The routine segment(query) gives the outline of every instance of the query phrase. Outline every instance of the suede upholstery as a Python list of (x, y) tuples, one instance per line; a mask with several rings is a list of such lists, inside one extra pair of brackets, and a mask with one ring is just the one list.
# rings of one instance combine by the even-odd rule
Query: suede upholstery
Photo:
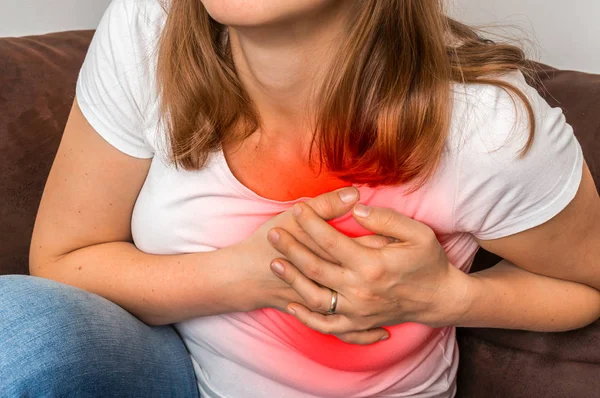
[[(62, 134), (74, 96), (75, 80), (94, 31), (72, 31), (39, 36), (0, 39), (0, 274), (28, 274), (28, 251), (35, 217), (44, 186)], [(459, 373), (459, 397), (575, 397), (579, 398), (600, 396), (600, 320), (586, 328), (562, 333), (539, 333), (498, 329), (458, 328), (458, 334), (461, 359)], [(596, 182), (600, 188), (600, 75), (558, 70), (541, 65), (539, 74), (546, 88), (538, 87), (551, 106), (561, 106), (583, 148), (585, 158)], [(500, 258), (481, 250), (476, 257), (472, 272), (492, 266)]]
[(0, 39), (0, 274), (27, 274), (29, 245), (35, 218), (45, 183), (58, 147), (74, 97), (75, 82), (94, 31), (58, 33), (40, 36)]

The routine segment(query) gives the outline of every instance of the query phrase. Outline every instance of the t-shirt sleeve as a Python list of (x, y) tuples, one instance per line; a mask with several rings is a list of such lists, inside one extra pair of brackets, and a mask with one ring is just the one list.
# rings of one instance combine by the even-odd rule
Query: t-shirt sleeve
[(145, 120), (144, 116), (149, 100), (143, 88), (145, 81), (143, 62), (145, 61), (140, 46), (141, 25), (134, 6), (135, 2), (128, 0), (113, 0), (105, 12), (98, 26), (79, 74), (76, 89), (77, 102), (83, 114), (92, 127), (109, 143), (122, 152), (137, 158), (152, 158), (154, 150), (145, 136)]
[(556, 215), (569, 204), (576, 194), (582, 177), (583, 155), (580, 145), (560, 108), (551, 108), (535, 89), (527, 84), (521, 72), (512, 72), (506, 76), (508, 81), (523, 91), (530, 101), (535, 115), (535, 133), (533, 143), (524, 158), (518, 158), (519, 152), (526, 143), (529, 136), (530, 123), (525, 106), (518, 97), (514, 97), (499, 87), (490, 85), (480, 86), (471, 90), (468, 100), (471, 109), (467, 112), (466, 136), (457, 153), (457, 174), (453, 215), (455, 230), (469, 233), (481, 240), (497, 239), (529, 229), (544, 223)]

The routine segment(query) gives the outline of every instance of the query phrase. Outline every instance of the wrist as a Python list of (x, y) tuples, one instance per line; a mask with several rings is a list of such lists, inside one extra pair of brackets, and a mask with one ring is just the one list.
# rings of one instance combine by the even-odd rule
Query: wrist
[(246, 312), (254, 310), (260, 307), (258, 290), (256, 281), (250, 273), (253, 268), (249, 263), (253, 260), (247, 255), (248, 251), (244, 248), (243, 242), (238, 243), (218, 250), (222, 266), (219, 271), (222, 275), (222, 298), (227, 301), (232, 312)]
[(467, 316), (480, 288), (478, 279), (473, 277), (457, 268), (449, 263), (449, 270), (443, 293), (439, 295), (437, 316), (435, 327), (459, 326), (463, 323)]

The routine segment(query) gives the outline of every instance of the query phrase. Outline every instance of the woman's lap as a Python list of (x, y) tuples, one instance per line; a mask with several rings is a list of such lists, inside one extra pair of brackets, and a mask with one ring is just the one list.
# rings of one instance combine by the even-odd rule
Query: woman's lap
[(114, 303), (92, 293), (50, 280), (30, 276), (10, 275), (0, 277), (0, 397), (21, 396), (141, 396), (198, 397), (198, 392), (192, 364), (184, 344), (172, 326), (148, 326)]

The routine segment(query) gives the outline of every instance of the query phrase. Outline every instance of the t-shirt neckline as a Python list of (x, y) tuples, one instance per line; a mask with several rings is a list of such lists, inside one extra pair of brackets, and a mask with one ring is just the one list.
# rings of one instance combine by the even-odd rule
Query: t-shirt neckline
[[(215, 159), (218, 167), (225, 179), (232, 188), (240, 194), (250, 199), (281, 206), (289, 207), (294, 204), (306, 201), (313, 198), (306, 196), (291, 200), (285, 201), (280, 201), (266, 198), (258, 194), (239, 181), (232, 172), (228, 164), (222, 149), (215, 153)], [(362, 193), (367, 186), (364, 184), (353, 184), (354, 187), (358, 189), (362, 198)]]

